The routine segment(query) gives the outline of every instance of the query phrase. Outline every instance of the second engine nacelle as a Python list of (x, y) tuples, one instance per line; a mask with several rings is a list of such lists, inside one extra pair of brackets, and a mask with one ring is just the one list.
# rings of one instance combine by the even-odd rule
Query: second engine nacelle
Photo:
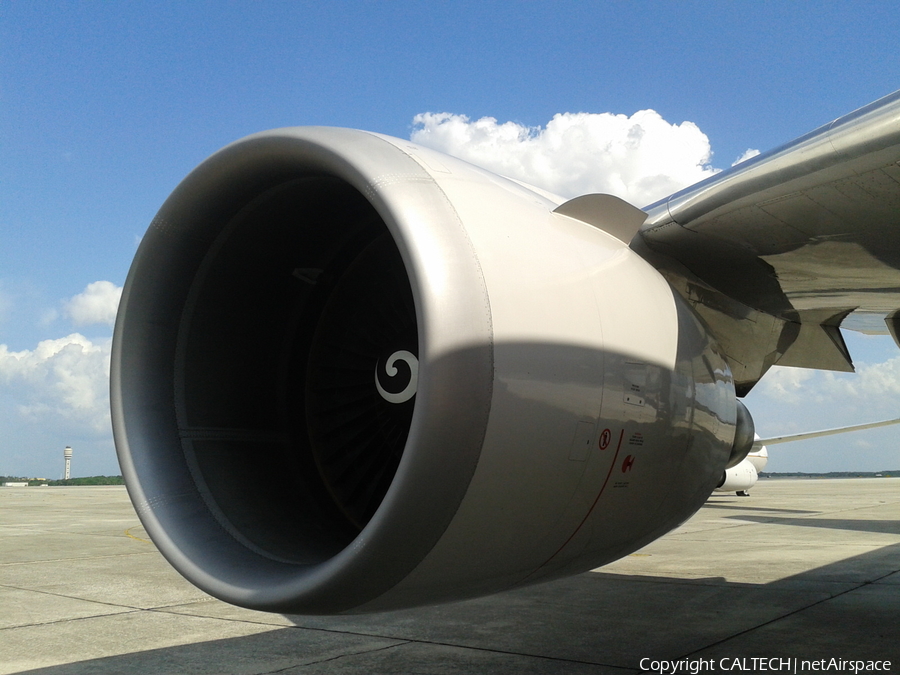
[(615, 236), (615, 215), (593, 214), (592, 225), (553, 211), (559, 204), (545, 194), (404, 141), (352, 130), (299, 127), (257, 134), (226, 147), (191, 173), (165, 203), (142, 241), (123, 293), (114, 340), (112, 367), (113, 424), (120, 461), (137, 511), (158, 548), (181, 573), (205, 591), (232, 603), (268, 611), (322, 613), (376, 610), (464, 598), (590, 569), (627, 554), (681, 523), (707, 500), (729, 459), (735, 432), (735, 401), (730, 372), (700, 321), (654, 269)]
[[(748, 454), (743, 460), (733, 467), (729, 466), (724, 471), (716, 488), (716, 492), (734, 492), (745, 495), (758, 481), (759, 475), (766, 467), (768, 460), (767, 446), (760, 446)], [(755, 434), (755, 441), (759, 441), (759, 436)]]

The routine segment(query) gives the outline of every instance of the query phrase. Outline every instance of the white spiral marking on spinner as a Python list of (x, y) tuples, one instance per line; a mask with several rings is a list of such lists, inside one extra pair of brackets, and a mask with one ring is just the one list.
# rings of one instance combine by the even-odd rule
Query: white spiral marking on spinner
[(401, 391), (397, 393), (392, 393), (385, 390), (382, 386), (379, 380), (379, 370), (377, 366), (375, 372), (375, 382), (377, 390), (383, 399), (391, 403), (398, 404), (408, 401), (416, 394), (417, 388), (418, 360), (414, 354), (404, 350), (400, 350), (391, 355), (387, 360), (385, 364), (385, 372), (390, 377), (394, 377), (398, 374), (398, 370), (395, 365), (397, 361), (404, 361), (408, 366), (410, 370), (410, 380), (406, 387)]

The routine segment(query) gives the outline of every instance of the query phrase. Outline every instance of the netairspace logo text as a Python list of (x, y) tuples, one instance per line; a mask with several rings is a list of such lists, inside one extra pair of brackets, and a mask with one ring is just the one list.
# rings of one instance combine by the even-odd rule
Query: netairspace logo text
[(790, 674), (836, 672), (850, 673), (873, 672), (890, 672), (892, 663), (888, 660), (852, 660), (835, 658), (813, 659), (766, 657), (738, 658), (724, 657), (720, 659), (702, 659), (659, 660), (647, 658), (641, 659), (639, 666), (642, 671), (662, 675), (697, 675), (708, 672), (763, 672), (770, 671)]

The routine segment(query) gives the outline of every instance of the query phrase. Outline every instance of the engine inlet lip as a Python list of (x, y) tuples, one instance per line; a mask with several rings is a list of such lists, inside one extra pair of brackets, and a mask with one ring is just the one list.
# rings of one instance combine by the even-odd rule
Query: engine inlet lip
[[(435, 544), (457, 510), (477, 463), (489, 413), (493, 378), (492, 336), (489, 303), (477, 256), (453, 207), (425, 169), (395, 145), (371, 133), (325, 128), (293, 128), (266, 132), (238, 141), (209, 158), (184, 180), (165, 203), (144, 238), (126, 282), (114, 336), (111, 369), (111, 398), (114, 435), (122, 469), (139, 516), (162, 553), (182, 574), (205, 591), (233, 603), (270, 611), (343, 612), (390, 589), (410, 572)], [(286, 180), (309, 174), (337, 176), (368, 198), (394, 239), (408, 273), (416, 307), (420, 356), (417, 402), (405, 451), (394, 480), (377, 512), (350, 546), (322, 564), (300, 566), (260, 560), (220, 533), (205, 550), (187, 534), (198, 523), (208, 522), (177, 447), (178, 427), (170, 401), (178, 315), (193, 273), (217, 233), (215, 224), (242, 199)]]

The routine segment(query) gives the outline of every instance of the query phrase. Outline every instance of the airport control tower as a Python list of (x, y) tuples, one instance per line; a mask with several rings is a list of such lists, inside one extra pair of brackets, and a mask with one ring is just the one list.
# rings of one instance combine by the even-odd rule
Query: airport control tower
[(70, 478), (70, 471), (72, 455), (73, 452), (71, 446), (66, 446), (64, 450), (65, 466), (65, 470), (64, 479), (67, 480)]

